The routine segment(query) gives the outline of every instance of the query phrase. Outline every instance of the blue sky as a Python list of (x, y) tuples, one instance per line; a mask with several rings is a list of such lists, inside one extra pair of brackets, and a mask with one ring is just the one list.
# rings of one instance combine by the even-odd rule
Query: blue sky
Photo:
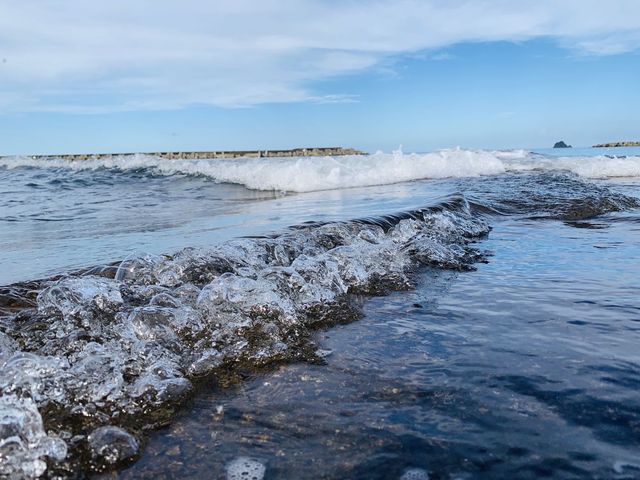
[(421, 151), (447, 147), (490, 148), (545, 147), (562, 138), (576, 146), (621, 139), (640, 139), (640, 1), (542, 0), (535, 2), (495, 0), (473, 1), (454, 0), (350, 1), (273, 0), (167, 1), (110, 2), (104, 6), (78, 0), (0, 2), (0, 154), (280, 148), (319, 145), (344, 145), (370, 150), (390, 150), (402, 145), (405, 151)]

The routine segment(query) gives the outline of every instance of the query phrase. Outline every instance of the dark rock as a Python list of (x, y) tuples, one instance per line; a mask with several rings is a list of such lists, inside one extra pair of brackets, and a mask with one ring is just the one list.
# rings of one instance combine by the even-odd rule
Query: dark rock
[(92, 455), (97, 460), (112, 465), (116, 465), (133, 458), (139, 453), (139, 444), (136, 438), (124, 430), (120, 428), (112, 426), (105, 426), (95, 430), (89, 435), (88, 440)]
[(554, 144), (553, 148), (572, 148), (572, 146), (571, 145), (567, 145), (564, 141), (559, 141)]

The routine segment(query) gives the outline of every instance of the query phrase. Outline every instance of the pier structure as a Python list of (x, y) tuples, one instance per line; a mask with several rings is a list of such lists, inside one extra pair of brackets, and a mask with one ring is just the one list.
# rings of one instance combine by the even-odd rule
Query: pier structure
[(175, 159), (200, 159), (223, 158), (233, 158), (248, 157), (252, 158), (271, 157), (299, 157), (324, 156), (365, 155), (366, 153), (352, 148), (334, 147), (313, 147), (311, 148), (300, 148), (277, 150), (219, 151), (177, 152), (166, 151), (162, 152), (117, 153), (75, 154), (47, 155), (32, 155), (28, 158), (45, 160), (50, 159), (61, 159), (73, 161), (80, 161), (96, 159), (106, 159), (127, 156), (133, 156), (137, 154), (149, 155), (170, 160)]

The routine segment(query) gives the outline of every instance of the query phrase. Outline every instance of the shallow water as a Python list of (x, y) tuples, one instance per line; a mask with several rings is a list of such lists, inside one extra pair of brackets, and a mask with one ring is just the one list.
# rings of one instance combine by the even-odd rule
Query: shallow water
[[(0, 290), (0, 457), (12, 477), (95, 475), (116, 469), (121, 478), (232, 478), (244, 464), (267, 478), (442, 478), (639, 478), (640, 474), (639, 354), (640, 326), (640, 184), (636, 178), (589, 178), (597, 159), (555, 159), (525, 152), (481, 153), (466, 174), (460, 169), (472, 154), (455, 152), (453, 177), (373, 186), (293, 194), (254, 190), (212, 181), (210, 176), (153, 171), (155, 167), (79, 169), (20, 165), (0, 170), (0, 184), (17, 189), (0, 200), (6, 229), (2, 229), (4, 279), (23, 282)], [(605, 159), (604, 171), (634, 168), (639, 158)], [(510, 168), (501, 173), (474, 177), (487, 160), (491, 171), (498, 161)], [(63, 274), (45, 281), (26, 281), (53, 273)], [(426, 155), (420, 162), (441, 162)], [(96, 269), (72, 272), (96, 264)]]
[(433, 269), (423, 273), (416, 290), (367, 301), (362, 320), (318, 334), (318, 344), (329, 353), (325, 365), (290, 364), (260, 375), (250, 374), (236, 386), (205, 390), (170, 427), (152, 437), (140, 462), (122, 473), (120, 478), (170, 478), (173, 474), (195, 479), (211, 473), (222, 476), (225, 463), (239, 455), (255, 457), (265, 464), (271, 478), (399, 478), (406, 468), (422, 468), (433, 478), (638, 478), (640, 474), (640, 369), (640, 302), (640, 249), (640, 225), (637, 213), (601, 216), (598, 229), (575, 228), (557, 221), (506, 220), (495, 223), (490, 238), (483, 243), (494, 255), (474, 272), (455, 273)]

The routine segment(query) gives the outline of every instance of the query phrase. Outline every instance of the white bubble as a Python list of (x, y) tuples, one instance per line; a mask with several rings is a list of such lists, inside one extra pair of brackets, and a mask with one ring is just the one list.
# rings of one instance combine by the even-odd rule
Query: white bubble
[(142, 253), (134, 253), (123, 260), (118, 267), (115, 277), (115, 281), (132, 282), (148, 284), (155, 282), (154, 270), (161, 261), (161, 257), (154, 255)]
[(66, 317), (86, 313), (90, 311), (105, 313), (112, 313), (122, 306), (123, 300), (117, 283), (105, 278), (87, 276), (79, 278), (69, 277), (60, 280), (44, 290), (37, 296), (38, 310), (41, 314), (52, 315), (60, 314)]
[(405, 470), (399, 480), (429, 480), (429, 475), (427, 471), (423, 469), (419, 468), (410, 468)]
[(226, 468), (227, 476), (227, 480), (262, 480), (264, 477), (266, 469), (265, 465), (254, 459), (246, 457), (237, 457), (228, 464)]

